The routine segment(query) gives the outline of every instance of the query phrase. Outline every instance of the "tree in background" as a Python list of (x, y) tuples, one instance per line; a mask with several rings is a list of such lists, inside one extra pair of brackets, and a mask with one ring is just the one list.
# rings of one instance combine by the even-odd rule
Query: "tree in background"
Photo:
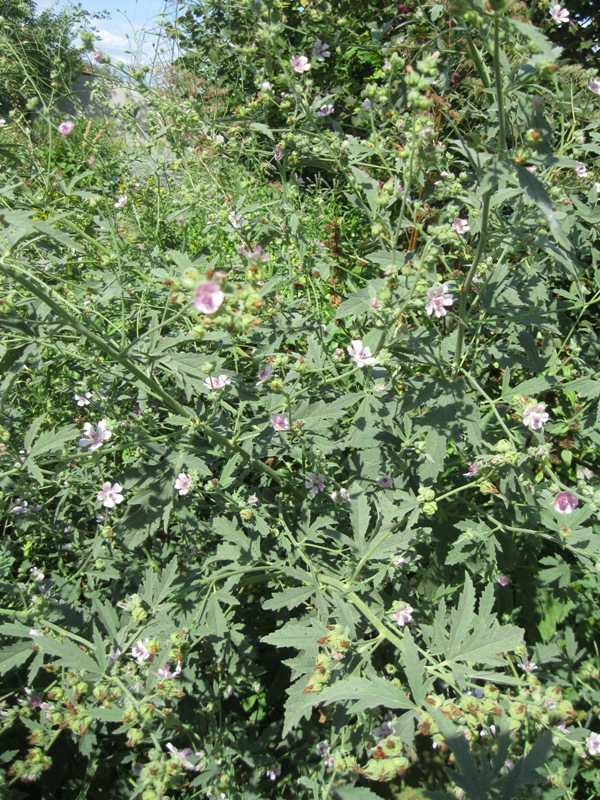
[(78, 27), (89, 20), (89, 15), (80, 8), (57, 11), (46, 10), (38, 15), (34, 0), (3, 0), (0, 16), (0, 114), (5, 116), (12, 111), (31, 112), (41, 103), (53, 96), (60, 97), (67, 93), (72, 82), (81, 72), (83, 65), (80, 55), (80, 49), (73, 44)]

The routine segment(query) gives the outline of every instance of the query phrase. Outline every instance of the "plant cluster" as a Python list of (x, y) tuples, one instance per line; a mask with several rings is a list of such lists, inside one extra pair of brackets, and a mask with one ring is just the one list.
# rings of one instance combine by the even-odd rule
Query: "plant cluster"
[[(158, 88), (142, 87), (152, 106), (146, 141), (86, 119), (62, 119), (40, 91), (41, 119), (33, 125), (17, 110), (0, 129), (0, 151), (20, 154), (2, 162), (0, 482), (4, 535), (0, 546), (3, 788), (10, 797), (76, 797), (358, 800), (369, 798), (590, 798), (600, 794), (600, 662), (597, 647), (600, 613), (598, 337), (600, 182), (600, 75), (565, 61), (520, 2), (379, 3), (208, 0), (193, 5), (172, 31), (188, 49)], [(561, 13), (548, 5), (544, 26)]]

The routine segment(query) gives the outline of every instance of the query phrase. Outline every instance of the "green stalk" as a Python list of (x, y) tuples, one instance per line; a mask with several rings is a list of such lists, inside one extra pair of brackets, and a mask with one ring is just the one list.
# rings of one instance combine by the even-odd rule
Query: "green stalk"
[(502, 77), (500, 63), (500, 45), (499, 41), (500, 19), (500, 15), (497, 13), (494, 22), (494, 70), (496, 97), (498, 109), (500, 154), (503, 155), (507, 151), (506, 128), (506, 123), (504, 103), (502, 87)]
[(453, 365), (452, 380), (456, 379), (461, 363), (462, 350), (464, 342), (464, 336), (466, 328), (466, 321), (468, 297), (474, 276), (482, 259), (484, 250), (487, 243), (487, 238), (489, 218), (489, 213), (492, 190), (490, 189), (485, 194), (483, 199), (482, 218), (482, 222), (478, 245), (471, 267), (467, 275), (460, 297), (458, 316), (459, 318), (459, 325)]

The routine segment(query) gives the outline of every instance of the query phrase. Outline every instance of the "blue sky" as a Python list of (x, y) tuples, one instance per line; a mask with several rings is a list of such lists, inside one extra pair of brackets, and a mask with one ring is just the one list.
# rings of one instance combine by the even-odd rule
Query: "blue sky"
[[(159, 38), (160, 28), (160, 13), (166, 13), (167, 17), (173, 19), (177, 8), (181, 9), (182, 5), (174, 0), (81, 0), (82, 7), (91, 13), (107, 11), (111, 18), (95, 20), (94, 26), (97, 30), (97, 46), (115, 60), (127, 63), (149, 63), (154, 57), (156, 47), (163, 48), (163, 53), (158, 53), (161, 60), (167, 60), (166, 55), (170, 50), (170, 41)], [(78, 4), (69, 0), (35, 0), (38, 12), (51, 8), (58, 9)]]

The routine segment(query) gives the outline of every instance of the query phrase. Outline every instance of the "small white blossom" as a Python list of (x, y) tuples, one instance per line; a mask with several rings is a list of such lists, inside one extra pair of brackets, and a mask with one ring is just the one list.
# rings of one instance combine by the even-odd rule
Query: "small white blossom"
[(296, 72), (301, 74), (310, 70), (311, 66), (307, 57), (303, 55), (299, 56), (293, 56), (290, 60), (291, 65)]
[(470, 231), (470, 227), (467, 220), (462, 218), (456, 217), (452, 224), (452, 228), (458, 233), (462, 235)]
[(560, 25), (566, 23), (570, 21), (569, 17), (570, 17), (568, 10), (556, 3), (549, 11), (550, 16), (554, 19), (556, 23)]
[(364, 346), (361, 340), (352, 340), (350, 345), (347, 347), (347, 351), (351, 358), (355, 363), (357, 367), (362, 368), (365, 366), (372, 366), (376, 364), (376, 359), (372, 355), (370, 348)]
[(600, 734), (593, 732), (586, 740), (586, 746), (588, 750), (589, 755), (594, 756), (600, 755)]
[(399, 627), (402, 627), (412, 620), (412, 616), (414, 609), (409, 605), (400, 605), (397, 609), (393, 616), (397, 623)]
[(427, 297), (425, 305), (425, 310), (428, 316), (435, 314), (436, 318), (441, 318), (447, 315), (446, 307), (453, 305), (454, 299), (450, 293), (447, 283), (442, 283), (428, 288), (426, 293)]
[(526, 406), (523, 412), (523, 424), (531, 430), (538, 431), (549, 421), (549, 415), (546, 411), (546, 404), (542, 403), (532, 404)]
[(142, 641), (141, 639), (137, 641), (136, 645), (132, 647), (131, 654), (136, 660), (139, 665), (146, 661), (153, 657), (148, 648), (149, 640), (150, 639), (146, 638)]
[(76, 402), (77, 406), (82, 407), (90, 405), (90, 400), (91, 396), (92, 396), (90, 392), (86, 392), (83, 394), (77, 394), (79, 393), (74, 394), (74, 398)]
[(96, 430), (91, 423), (85, 423), (83, 427), (83, 437), (79, 439), (78, 443), (80, 447), (87, 447), (90, 452), (98, 449), (102, 446), (104, 442), (109, 440), (112, 436), (112, 432), (107, 429), (107, 421), (103, 419), (98, 422)]
[(179, 492), (177, 493), (181, 496), (188, 494), (193, 483), (193, 479), (191, 475), (182, 472), (178, 474), (177, 478), (174, 484), (174, 489)]

